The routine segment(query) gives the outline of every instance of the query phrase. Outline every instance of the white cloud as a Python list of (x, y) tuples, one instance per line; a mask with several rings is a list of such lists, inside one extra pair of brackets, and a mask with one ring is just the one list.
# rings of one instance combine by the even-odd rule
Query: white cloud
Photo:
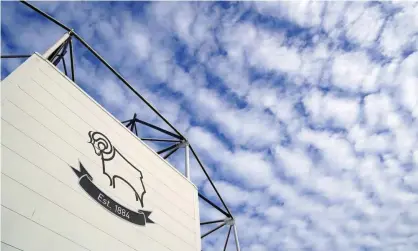
[(306, 144), (311, 144), (315, 146), (322, 152), (324, 159), (329, 166), (328, 167), (330, 172), (337, 170), (348, 170), (354, 168), (357, 161), (352, 147), (344, 136), (339, 134), (335, 134), (327, 132), (319, 132), (307, 129), (302, 129), (297, 138), (302, 142)]
[(315, 124), (324, 125), (330, 122), (332, 125), (345, 128), (349, 128), (357, 122), (359, 114), (359, 107), (358, 100), (330, 95), (322, 94), (317, 91), (312, 91), (309, 95), (305, 96), (304, 103), (310, 116), (310, 117)]
[[(252, 199), (251, 193), (242, 189), (242, 188), (238, 187), (227, 182), (221, 181), (216, 181), (215, 184), (217, 188), (218, 189), (223, 192), (224, 196), (224, 200), (226, 200), (230, 206), (237, 207), (242, 205), (246, 203), (250, 200)], [(213, 194), (213, 189), (208, 182), (206, 185), (204, 189), (207, 194)], [(212, 197), (215, 198), (217, 197)]]
[(254, 50), (251, 58), (250, 58), (252, 65), (257, 66), (264, 66), (268, 70), (272, 70), (292, 73), (298, 70), (301, 66), (301, 60), (300, 56), (297, 52), (296, 49), (284, 47), (277, 44), (273, 44), (268, 41), (263, 41), (258, 49)]
[(417, 82), (418, 80), (418, 52), (415, 52), (403, 61), (402, 62), (399, 67), (399, 74), (395, 82), (400, 85), (399, 92), (399, 99), (401, 103), (405, 107), (416, 117), (418, 116), (418, 104), (417, 100), (418, 90)]
[(379, 70), (379, 66), (373, 64), (364, 52), (351, 52), (347, 53), (342, 53), (335, 55), (334, 61), (332, 67), (333, 84), (341, 88), (351, 91), (362, 91), (367, 92), (376, 90), (376, 78)]
[(286, 148), (278, 146), (275, 150), (276, 157), (283, 163), (283, 168), (287, 174), (304, 180), (309, 179), (310, 176), (313, 169), (313, 165), (311, 161), (304, 153), (299, 150), (292, 151)]
[(274, 222), (278, 222), (283, 221), (283, 217), (284, 211), (283, 213), (284, 209), (281, 207), (275, 206), (271, 206), (264, 212), (268, 219)]
[(126, 96), (125, 96), (121, 87), (121, 86), (116, 83), (112, 81), (107, 80), (103, 80), (102, 84), (99, 86), (99, 90), (98, 90), (100, 94), (105, 100), (108, 104), (112, 106), (116, 106), (122, 103), (126, 100)]
[(302, 2), (256, 2), (255, 4), (256, 8), (260, 13), (270, 15), (274, 17), (288, 19), (292, 22), (303, 27), (307, 27), (316, 26), (320, 24), (321, 20), (321, 14), (323, 6), (323, 3), (312, 1), (306, 1)]
[[(275, 119), (271, 116), (264, 113), (260, 113), (258, 109), (239, 109), (235, 106), (229, 105), (225, 99), (221, 99), (219, 94), (211, 90), (202, 88), (198, 90), (194, 97), (196, 113), (204, 119), (209, 119), (213, 120), (220, 125), (219, 129), (223, 134), (231, 139), (235, 144), (247, 144), (250, 142), (256, 147), (265, 145), (275, 141), (279, 136), (279, 125), (275, 123)], [(260, 134), (260, 130), (264, 133)]]
[(249, 152), (241, 150), (234, 152), (232, 158), (228, 158), (226, 161), (230, 170), (231, 168), (234, 172), (238, 172), (239, 176), (246, 181), (248, 185), (255, 187), (265, 186), (270, 183), (274, 180), (274, 176), (272, 170), (272, 165), (268, 161), (264, 159), (265, 157), (262, 152)]
[(347, 28), (347, 36), (355, 42), (365, 46), (370, 46), (374, 41), (377, 37), (382, 25), (384, 21), (382, 15), (377, 7), (369, 7), (371, 8), (366, 8), (362, 10), (360, 15), (355, 15), (354, 19), (348, 21), (352, 24)]
[(285, 34), (278, 32), (270, 32), (262, 30), (256, 30), (252, 25), (246, 24), (237, 24), (234, 26), (228, 27), (225, 32), (223, 39), (227, 46), (230, 57), (238, 64), (244, 60), (244, 53), (248, 56), (248, 62), (254, 67), (259, 68), (262, 70), (271, 71), (269, 70), (294, 73), (301, 67), (302, 61), (300, 56), (296, 49), (285, 46), (283, 43), (285, 39)]
[(394, 111), (395, 111), (395, 107), (392, 100), (389, 96), (382, 93), (374, 94), (366, 96), (364, 100), (364, 107), (365, 117), (366, 123), (369, 128), (376, 129), (386, 128), (389, 126), (391, 117)]
[(133, 51), (139, 58), (140, 59), (144, 59), (148, 58), (150, 51), (151, 43), (149, 38), (147, 35), (147, 33), (137, 32), (130, 37), (129, 41), (131, 42), (134, 49)]
[[(393, 16), (389, 18), (388, 22), (387, 22), (383, 31), (382, 36), (380, 40), (380, 46), (383, 52), (390, 57), (399, 56), (402, 52), (406, 45), (414, 40), (416, 40), (416, 32), (418, 29), (418, 6), (410, 4), (405, 8), (401, 10)], [(411, 36), (415, 36), (413, 40), (411, 40)]]
[(208, 153), (218, 151), (221, 153), (227, 154), (229, 150), (226, 147), (215, 135), (211, 133), (200, 127), (192, 127), (188, 130), (187, 134), (190, 139), (191, 143), (192, 143), (202, 149), (206, 150)]
[(325, 14), (322, 20), (322, 26), (330, 35), (330, 36), (334, 38), (339, 34), (340, 30), (340, 24), (344, 19), (344, 14), (346, 10), (348, 3), (346, 3), (330, 2), (326, 4), (325, 10)]
[(380, 153), (384, 153), (390, 150), (390, 146), (389, 142), (391, 141), (391, 135), (381, 135), (373, 134), (367, 131), (363, 128), (357, 125), (351, 129), (348, 136), (354, 145), (355, 150), (359, 152), (376, 153), (376, 154)]
[(270, 183), (274, 178), (271, 164), (266, 160), (263, 153), (243, 150), (238, 149), (233, 151), (229, 150), (224, 144), (217, 139), (215, 135), (200, 128), (193, 127), (188, 131), (188, 135), (199, 149), (203, 150), (214, 159), (215, 163), (219, 163), (219, 167), (218, 172), (222, 173), (227, 176), (230, 175), (243, 181), (250, 187), (263, 187)]

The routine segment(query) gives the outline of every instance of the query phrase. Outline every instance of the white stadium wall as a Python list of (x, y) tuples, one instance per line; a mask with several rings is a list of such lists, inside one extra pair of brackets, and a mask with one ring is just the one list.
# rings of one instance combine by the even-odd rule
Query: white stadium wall
[(138, 138), (48, 61), (38, 54), (34, 54), (6, 78), (1, 84), (1, 222), (2, 250), (46, 251), (51, 250), (67, 251), (88, 250), (117, 250), (176, 251), (201, 250), (197, 188), (191, 182)]

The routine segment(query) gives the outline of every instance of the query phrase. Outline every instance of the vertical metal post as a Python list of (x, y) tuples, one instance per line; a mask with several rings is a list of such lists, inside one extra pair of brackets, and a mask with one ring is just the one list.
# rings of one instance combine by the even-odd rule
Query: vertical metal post
[(72, 38), (71, 36), (69, 40), (70, 52), (70, 58), (71, 66), (71, 70), (72, 76), (71, 74), (72, 80), (74, 83), (75, 81), (75, 75), (74, 71), (75, 72), (74, 66), (75, 58), (74, 60), (73, 49)]
[(240, 251), (240, 247), (238, 237), (237, 231), (236, 224), (233, 225), (234, 233), (234, 237), (236, 245), (236, 247), (237, 251)]
[(190, 180), (190, 161), (189, 150), (190, 152), (189, 145), (189, 144), (186, 140), (185, 145), (185, 174), (186, 178)]

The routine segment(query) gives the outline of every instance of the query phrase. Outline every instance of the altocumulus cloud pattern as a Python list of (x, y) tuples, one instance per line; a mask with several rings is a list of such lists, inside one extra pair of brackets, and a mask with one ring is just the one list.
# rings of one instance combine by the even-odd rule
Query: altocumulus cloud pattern
[[(219, 189), (236, 217), (243, 250), (380, 250), (418, 250), (418, 3), (342, 3), (283, 2), (279, 3), (229, 3), (145, 2), (117, 3), (68, 2), (35, 4), (74, 29), (114, 66), (196, 145)], [(2, 54), (42, 53), (65, 32), (18, 3), (1, 2)], [(77, 83), (118, 118), (129, 119), (135, 111), (152, 122), (151, 113), (139, 108), (139, 102), (80, 46), (75, 43)], [(222, 250), (227, 229), (204, 239), (205, 250)], [(2, 79), (19, 64), (19, 60), (2, 60)], [(194, 170), (192, 180), (209, 194), (210, 188), (201, 174)], [(208, 219), (223, 218), (201, 202), (201, 213)], [(181, 168), (182, 155), (171, 161)]]

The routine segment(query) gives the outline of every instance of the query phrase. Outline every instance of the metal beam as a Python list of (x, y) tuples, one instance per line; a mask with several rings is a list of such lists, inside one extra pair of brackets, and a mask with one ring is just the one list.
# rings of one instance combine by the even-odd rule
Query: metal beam
[(60, 56), (59, 56), (63, 51), (64, 44), (63, 44), (54, 52), (53, 53), (50, 57), (49, 57), (46, 59), (56, 66), (58, 65), (60, 58)]
[(151, 124), (147, 122), (137, 119), (135, 121), (142, 124), (152, 128), (166, 134), (179, 139), (182, 140), (183, 138), (184, 137), (175, 134), (171, 132), (157, 126)]
[(135, 133), (134, 130), (136, 123), (135, 122), (137, 115), (138, 114), (134, 113), (133, 119), (132, 119), (130, 127), (131, 132)]
[(67, 31), (68, 31), (72, 30), (66, 26), (51, 16), (44, 12), (39, 9), (31, 4), (25, 1), (22, 1), (20, 2), (32, 9), (56, 24)]
[(180, 143), (178, 146), (171, 151), (166, 155), (162, 158), (166, 159), (170, 156), (180, 148)]
[(188, 142), (186, 140), (185, 145), (185, 150), (184, 148), (185, 152), (185, 175), (188, 180), (190, 180), (190, 158), (189, 154), (190, 150), (190, 146)]
[(68, 76), (68, 74), (66, 66), (65, 58), (63, 57), (62, 56), (62, 60), (64, 71), (66, 76)]
[(136, 123), (134, 123), (135, 136), (136, 135), (138, 138), (138, 133)]
[(134, 113), (132, 120), (135, 121), (137, 117), (137, 115), (138, 114)]
[(63, 59), (67, 52), (68, 43), (68, 39), (67, 39), (57, 52), (56, 54), (51, 61), (56, 67), (62, 58)]
[(226, 250), (228, 243), (232, 227), (232, 224), (229, 228), (227, 236), (224, 247), (223, 251), (227, 251)]
[(71, 69), (72, 77), (72, 81), (75, 82), (75, 73), (74, 73), (75, 71), (74, 66), (75, 62), (73, 53), (73, 49), (72, 38), (71, 36), (69, 41), (70, 51), (70, 55)]
[[(128, 120), (123, 121), (120, 123), (124, 124), (128, 122), (130, 122), (127, 124), (129, 124), (134, 120), (130, 119)], [(127, 125), (126, 124), (126, 126), (127, 126)]]
[(213, 182), (205, 169), (199, 158), (191, 145), (190, 144), (190, 149), (198, 162), (205, 175), (209, 181), (216, 193), (226, 210), (227, 210), (228, 214), (225, 214), (229, 217), (233, 218), (233, 216), (231, 214), (229, 209), (226, 205), (218, 191), (215, 186)]
[(203, 222), (201, 222), (200, 225), (204, 225), (216, 223), (225, 222), (225, 221), (223, 218), (222, 220), (218, 220)]
[(226, 212), (215, 204), (208, 199), (204, 196), (202, 194), (198, 193), (198, 196), (204, 200), (206, 202), (219, 211), (227, 217), (229, 218), (230, 216), (232, 219), (232, 215), (231, 214)]
[(130, 130), (134, 133), (134, 127), (136, 123), (134, 121), (130, 126)]
[(174, 144), (157, 152), (159, 154), (160, 154), (173, 149), (179, 146), (181, 144)]
[(130, 122), (126, 124), (126, 127), (129, 128), (130, 131), (134, 133), (134, 128), (136, 124), (135, 122), (137, 114), (135, 112), (134, 115), (132, 119), (125, 121), (122, 122), (122, 124), (128, 122)]
[(233, 225), (234, 231), (234, 237), (236, 245), (236, 250), (239, 251), (240, 251), (240, 245), (239, 243), (237, 231), (236, 224)]
[(134, 123), (133, 120), (127, 120), (129, 121), (125, 121), (121, 123), (130, 122), (125, 125), (125, 126), (129, 129), (132, 124)]
[(220, 225), (206, 233), (201, 236), (201, 240), (202, 239), (208, 235), (214, 232), (224, 226), (226, 223), (224, 223)]
[(16, 58), (27, 58), (31, 56), (32, 55), (1, 55), (2, 60), (3, 59)]
[(141, 140), (146, 141), (164, 142), (170, 142), (179, 143), (182, 141), (178, 140), (168, 139), (164, 139), (148, 138), (140, 138)]

